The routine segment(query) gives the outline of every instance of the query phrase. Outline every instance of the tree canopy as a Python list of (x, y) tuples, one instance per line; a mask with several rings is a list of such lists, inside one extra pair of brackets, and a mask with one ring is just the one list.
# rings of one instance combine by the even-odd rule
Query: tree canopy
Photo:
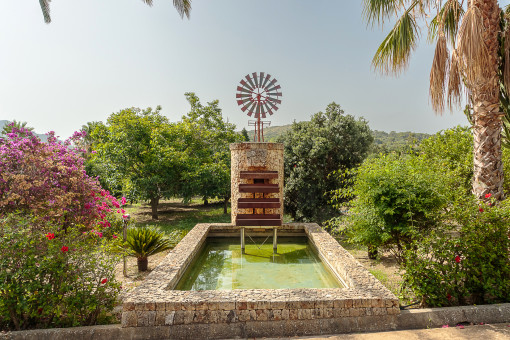
[(373, 139), (368, 123), (362, 118), (357, 119), (350, 115), (346, 115), (339, 105), (333, 102), (327, 106), (325, 111), (314, 114), (309, 122), (293, 123), (292, 128), (278, 141), (284, 143), (285, 171), (285, 208), (297, 221), (315, 221), (320, 222), (330, 218), (334, 211), (328, 203), (330, 199), (330, 192), (339, 188), (341, 184), (337, 177), (332, 175), (338, 171), (351, 168), (360, 164), (366, 156)]

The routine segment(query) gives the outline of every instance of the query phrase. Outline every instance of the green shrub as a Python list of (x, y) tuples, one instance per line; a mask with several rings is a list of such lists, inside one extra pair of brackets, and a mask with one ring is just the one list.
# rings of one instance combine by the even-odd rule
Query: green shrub
[(445, 206), (449, 194), (444, 185), (447, 180), (446, 174), (430, 165), (424, 158), (411, 155), (404, 155), (388, 154), (366, 160), (354, 173), (352, 189), (345, 189), (336, 191), (336, 197), (353, 198), (349, 212), (345, 218), (332, 220), (330, 224), (337, 226), (345, 224), (345, 230), (351, 242), (368, 246), (369, 248), (386, 247), (394, 251), (398, 260), (402, 260), (402, 253), (409, 245), (417, 233), (425, 233), (432, 229), (437, 223), (442, 210)]
[(137, 258), (138, 271), (146, 271), (148, 264), (148, 256), (153, 255), (171, 248), (176, 245), (170, 241), (160, 229), (154, 226), (146, 226), (144, 227), (138, 227), (127, 229), (127, 238), (126, 242), (129, 249), (128, 254)]
[(91, 325), (96, 323), (107, 315), (113, 308), (121, 286), (114, 278), (114, 267), (118, 258), (111, 253), (111, 244), (115, 242), (114, 237), (106, 228), (104, 233), (93, 231), (85, 232), (74, 227), (68, 227), (66, 231), (50, 222), (45, 222), (25, 215), (11, 214), (0, 219), (0, 329), (19, 329)]
[(510, 302), (510, 269), (509, 250), (510, 202), (505, 200), (497, 205), (492, 201), (491, 205), (469, 198), (456, 203), (444, 218), (446, 222), (442, 227), (426, 234), (421, 234), (404, 255), (405, 259), (403, 267), (403, 287), (421, 301), (423, 306), (442, 306), (504, 302)]

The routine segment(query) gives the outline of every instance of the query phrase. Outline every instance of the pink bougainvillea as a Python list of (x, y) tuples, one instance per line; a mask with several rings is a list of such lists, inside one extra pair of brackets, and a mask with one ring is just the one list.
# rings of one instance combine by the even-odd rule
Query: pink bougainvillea
[[(112, 208), (118, 208), (126, 202), (124, 197), (120, 202), (107, 191), (102, 189), (97, 179), (87, 175), (85, 171), (84, 160), (80, 154), (83, 150), (74, 149), (72, 144), (77, 145), (81, 138), (85, 137), (85, 132), (75, 132), (72, 137), (63, 142), (58, 140), (52, 132), (48, 133), (47, 142), (43, 142), (31, 132), (23, 128), (19, 129), (13, 126), (12, 133), (7, 134), (7, 138), (0, 138), (0, 195), (0, 214), (14, 212), (19, 210), (29, 212), (48, 221), (56, 222), (64, 227), (75, 225), (82, 225), (86, 227), (94, 227), (102, 220), (101, 227), (109, 227), (111, 223), (107, 219), (107, 214), (112, 212)], [(46, 237), (50, 240), (55, 236), (48, 237), (49, 233)]]

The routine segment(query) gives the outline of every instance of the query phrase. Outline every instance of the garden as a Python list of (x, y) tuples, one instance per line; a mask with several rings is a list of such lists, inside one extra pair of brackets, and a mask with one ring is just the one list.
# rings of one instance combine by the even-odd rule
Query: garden
[[(170, 123), (155, 110), (128, 109), (112, 114), (106, 123), (90, 123), (66, 141), (60, 141), (50, 133), (45, 143), (20, 124), (10, 124), (0, 142), (1, 198), (0, 312), (2, 329), (9, 330), (118, 323), (117, 309), (126, 293), (141, 283), (147, 274), (198, 222), (230, 222), (228, 203), (230, 189), (228, 144), (245, 138), (233, 126), (224, 122), (217, 104), (201, 105), (196, 95), (187, 94), (192, 110), (178, 123)], [(440, 132), (419, 142), (412, 142), (399, 150), (386, 153), (370, 152), (373, 139), (367, 122), (344, 113), (338, 104), (332, 103), (322, 112), (314, 114), (308, 122), (295, 123), (278, 139), (285, 144), (285, 221), (317, 221), (333, 235), (383, 283), (401, 299), (401, 307), (434, 307), (508, 302), (510, 291), (509, 229), (510, 211), (508, 200), (498, 201), (489, 193), (482, 201), (471, 195), (473, 137), (469, 128), (458, 127)], [(126, 242), (123, 236), (123, 225), (128, 225)], [(509, 150), (503, 149), (503, 159), (510, 157)], [(128, 257), (126, 270), (122, 259)]]
[[(464, 7), (459, 1), (438, 1), (436, 5), (423, 1), (401, 2), (365, 0), (363, 5), (367, 23), (378, 24), (397, 12), (400, 16), (374, 56), (373, 66), (384, 73), (398, 74), (407, 67), (419, 35), (417, 20), (428, 20), (431, 6), (438, 8), (428, 26), (430, 40), (437, 43), (430, 76), (430, 93), (433, 111), (442, 113), (446, 107), (460, 106), (464, 89), (468, 96), (466, 123), (394, 149), (374, 145), (374, 135), (366, 119), (347, 114), (335, 101), (306, 121), (296, 122), (276, 139), (284, 145), (284, 192), (285, 222), (315, 222), (332, 235), (400, 299), (400, 309), (510, 303), (510, 200), (510, 181), (503, 182), (503, 173), (510, 173), (510, 46), (510, 8), (501, 11), (496, 1), (472, 1)], [(218, 99), (204, 104), (194, 92), (184, 93), (190, 109), (177, 123), (169, 120), (159, 108), (126, 108), (111, 114), (106, 121), (90, 121), (64, 142), (50, 131), (43, 140), (24, 124), (15, 122), (5, 126), (0, 137), (0, 331), (6, 331), (119, 323), (118, 309), (127, 292), (136, 287), (197, 223), (230, 223), (230, 144), (249, 140), (247, 131), (240, 132), (222, 114)], [(190, 1), (174, 1), (181, 16), (190, 16)], [(50, 22), (48, 1), (40, 1), (46, 22)]]

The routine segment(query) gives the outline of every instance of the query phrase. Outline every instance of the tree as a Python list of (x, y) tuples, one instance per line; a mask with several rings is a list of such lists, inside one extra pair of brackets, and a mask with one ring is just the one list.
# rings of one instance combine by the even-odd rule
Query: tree
[(341, 181), (333, 174), (338, 171), (352, 168), (360, 164), (367, 154), (373, 139), (369, 126), (363, 118), (357, 119), (350, 115), (345, 115), (338, 104), (333, 102), (327, 106), (326, 111), (315, 113), (309, 122), (293, 122), (291, 130), (277, 140), (284, 143), (284, 156), (285, 179), (284, 197), (285, 210), (290, 213), (295, 220), (302, 221), (313, 221), (322, 222), (335, 214), (335, 210), (328, 204), (330, 200), (330, 193), (341, 186)]
[(185, 93), (186, 97), (191, 106), (190, 112), (184, 116), (179, 124), (186, 131), (192, 132), (187, 142), (188, 148), (189, 166), (183, 176), (182, 190), (181, 194), (185, 199), (189, 199), (193, 196), (202, 196), (205, 205), (210, 198), (218, 197), (224, 199), (224, 213), (227, 213), (227, 207), (230, 196), (230, 155), (229, 144), (242, 141), (244, 137), (235, 131), (235, 125), (224, 121), (218, 100), (211, 101), (204, 107), (195, 93)]
[(21, 134), (24, 136), (28, 136), (28, 132), (32, 132), (34, 129), (31, 127), (27, 127), (27, 122), (17, 122), (16, 120), (12, 120), (14, 121), (4, 126), (0, 132), (0, 136), (7, 136), (8, 133), (12, 133), (15, 130), (17, 134)]
[[(182, 19), (185, 15), (189, 20), (191, 9), (191, 0), (173, 0), (174, 7), (176, 8)], [(39, 0), (42, 12), (44, 17), (45, 23), (51, 23), (50, 8), (50, 4), (51, 0)], [(142, 0), (146, 5), (152, 6), (154, 0)]]
[(59, 225), (66, 231), (69, 226), (78, 225), (91, 228), (99, 226), (110, 225), (107, 218), (112, 209), (121, 207), (116, 199), (100, 187), (96, 179), (87, 175), (83, 164), (84, 160), (71, 146), (82, 137), (82, 133), (76, 133), (69, 139), (63, 142), (57, 140), (53, 133), (49, 133), (48, 142), (43, 142), (29, 131), (13, 127), (6, 139), (0, 139), (0, 214), (15, 212), (30, 213), (43, 219)]
[[(472, 184), (472, 192), (481, 200), (489, 193), (497, 199), (503, 199), (503, 171), (501, 157), (501, 148), (502, 112), (499, 101), (500, 89), (499, 70), (504, 70), (504, 84), (510, 84), (510, 44), (500, 43), (500, 21), (503, 15), (496, 0), (468, 0), (466, 10), (460, 0), (450, 0), (433, 2), (422, 0), (364, 0), (364, 12), (369, 23), (382, 23), (396, 13), (401, 15), (397, 20), (394, 27), (379, 47), (373, 59), (375, 68), (386, 73), (398, 74), (405, 69), (409, 62), (412, 51), (416, 48), (419, 32), (418, 19), (427, 19), (429, 11), (437, 13), (429, 23), (429, 38), (436, 41), (436, 49), (430, 75), (430, 96), (433, 108), (438, 113), (443, 113), (445, 105), (445, 97), (450, 110), (460, 103), (463, 84), (466, 89), (473, 109), (474, 177)], [(499, 53), (500, 48), (504, 48), (505, 64), (501, 64)], [(510, 36), (510, 26), (505, 24), (505, 38)], [(451, 57), (448, 49), (448, 45), (452, 50)]]
[(93, 144), (93, 162), (111, 165), (111, 171), (105, 171), (105, 175), (114, 180), (120, 180), (124, 192), (133, 199), (142, 199), (150, 201), (153, 219), (158, 219), (158, 213), (157, 209), (161, 198), (168, 198), (177, 194), (179, 190), (179, 181), (182, 168), (186, 156), (182, 151), (185, 146), (183, 142), (179, 137), (179, 133), (174, 124), (170, 124), (167, 118), (160, 114), (161, 107), (158, 106), (155, 111), (150, 107), (144, 110), (137, 108), (125, 109), (111, 115), (105, 125), (98, 124), (92, 132), (92, 139), (98, 141)]
[(243, 127), (242, 132), (241, 130), (241, 134), (243, 137), (244, 141), (249, 142), (250, 140), (248, 133), (246, 129), (246, 128)]

